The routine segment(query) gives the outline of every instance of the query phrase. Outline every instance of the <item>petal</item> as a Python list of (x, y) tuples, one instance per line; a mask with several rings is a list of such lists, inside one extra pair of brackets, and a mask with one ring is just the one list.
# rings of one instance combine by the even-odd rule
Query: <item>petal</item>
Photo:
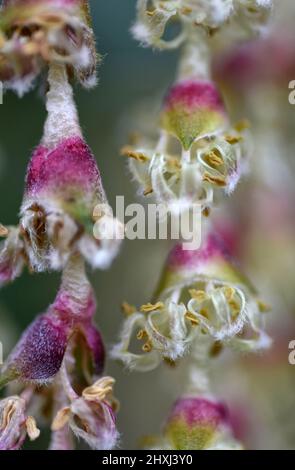
[(23, 334), (17, 345), (8, 358), (3, 370), (3, 375), (13, 374), (13, 376), (25, 381), (30, 381), (42, 384), (47, 382), (55, 376), (59, 370), (64, 356), (68, 341), (69, 328), (66, 324), (56, 317), (46, 314), (38, 317), (28, 328)]
[[(83, 439), (90, 447), (96, 450), (106, 450), (114, 448), (118, 439), (118, 433), (116, 428), (115, 419), (113, 412), (109, 405), (103, 402), (99, 403), (91, 402), (87, 402), (82, 398), (81, 398), (74, 401), (71, 406), (73, 417), (70, 421), (70, 427), (76, 436)], [(87, 431), (78, 425), (75, 416), (79, 418), (81, 423), (85, 423)]]
[(1, 243), (0, 248), (0, 286), (1, 286), (17, 278), (21, 273), (25, 263), (25, 256), (24, 245), (23, 241), (20, 236), (19, 229), (12, 227), (9, 229), (7, 239)]

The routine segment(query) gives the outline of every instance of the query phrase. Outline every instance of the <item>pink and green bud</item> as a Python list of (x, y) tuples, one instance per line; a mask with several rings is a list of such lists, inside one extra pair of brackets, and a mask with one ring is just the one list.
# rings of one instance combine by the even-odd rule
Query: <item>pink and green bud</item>
[(207, 450), (220, 447), (225, 447), (224, 440), (228, 440), (231, 436), (231, 425), (228, 410), (223, 404), (204, 398), (187, 397), (178, 400), (175, 404), (165, 426), (164, 433), (173, 450)]
[(182, 244), (177, 244), (171, 251), (168, 257), (167, 261), (160, 284), (160, 291), (170, 290), (180, 285), (191, 285), (201, 278), (208, 281), (213, 280), (237, 284), (245, 284), (252, 292), (255, 291), (249, 282), (238, 269), (237, 265), (230, 255), (222, 239), (214, 234), (209, 234), (200, 249), (194, 250), (185, 250)]
[(227, 123), (227, 118), (226, 113), (222, 99), (218, 91), (212, 82), (193, 80), (185, 80), (174, 85), (169, 92), (166, 98), (164, 108), (162, 115), (162, 126), (165, 130), (178, 138), (182, 144), (185, 150), (188, 150), (196, 140), (213, 135), (215, 135), (223, 131)]

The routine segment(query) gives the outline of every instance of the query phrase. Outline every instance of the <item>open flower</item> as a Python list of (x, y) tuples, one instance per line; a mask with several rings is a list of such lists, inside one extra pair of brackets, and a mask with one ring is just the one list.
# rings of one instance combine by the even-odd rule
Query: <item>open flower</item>
[(103, 377), (90, 386), (84, 389), (81, 397), (72, 393), (71, 403), (67, 406), (59, 410), (52, 424), (52, 430), (56, 432), (68, 426), (75, 435), (84, 440), (92, 449), (101, 450), (112, 449), (116, 445), (118, 438), (118, 433), (116, 429), (115, 415), (116, 407), (116, 402), (113, 397), (112, 393), (114, 381), (111, 377)]
[(76, 76), (85, 87), (90, 87), (96, 84), (96, 67), (97, 57), (95, 49), (95, 40), (90, 24), (90, 18), (87, 0), (5, 0), (1, 11), (0, 34), (0, 79), (4, 82), (6, 87), (14, 89), (21, 95), (29, 89), (44, 65), (54, 61), (65, 64)]
[[(112, 355), (114, 358), (124, 362), (130, 369), (134, 369), (143, 372), (153, 369), (159, 365), (162, 360), (175, 361), (186, 353), (195, 335), (195, 331), (190, 321), (186, 322), (186, 307), (182, 304), (176, 304), (170, 300), (164, 303), (162, 301), (155, 304), (148, 304), (141, 307), (140, 312), (135, 312), (130, 315), (125, 322), (120, 335), (120, 342), (113, 348)], [(133, 339), (137, 339), (137, 345), (142, 345), (133, 350)]]
[[(165, 0), (138, 0), (137, 18), (132, 30), (134, 36), (145, 45), (151, 45), (158, 48), (176, 48), (186, 40), (192, 26), (198, 27), (202, 26), (210, 32), (215, 31), (222, 26), (229, 20), (235, 25), (238, 23), (239, 28), (247, 32), (256, 31), (257, 27), (265, 22), (271, 9), (272, 4), (272, 0)], [(165, 40), (165, 33), (169, 24), (172, 20), (180, 23), (181, 27), (180, 31), (172, 40)], [(237, 33), (241, 34), (241, 30)]]
[[(118, 251), (123, 229), (121, 224), (113, 217), (103, 189), (100, 173), (93, 155), (83, 138), (78, 121), (77, 113), (73, 100), (72, 89), (68, 82), (66, 70), (62, 65), (52, 65), (49, 74), (50, 89), (47, 95), (47, 104), (48, 116), (42, 141), (33, 153), (27, 172), (25, 191), (21, 212), (21, 218), (18, 232), (11, 230), (8, 234), (8, 238), (0, 255), (0, 267), (3, 266), (3, 281), (19, 276), (25, 258), (34, 271), (38, 271), (62, 269), (73, 252), (79, 251), (94, 268), (107, 268)], [(102, 207), (101, 211), (95, 210)]]
[(153, 194), (158, 202), (165, 203), (170, 207), (180, 207), (187, 208), (194, 204), (200, 204), (203, 210), (212, 206), (214, 192), (221, 188), (227, 195), (233, 191), (247, 165), (247, 152), (244, 144), (246, 124), (241, 122), (234, 128), (230, 127), (224, 105), (221, 97), (213, 82), (204, 80), (188, 79), (176, 83), (168, 92), (161, 117), (161, 133), (159, 141), (156, 145), (139, 141), (136, 145), (123, 148), (122, 153), (130, 158), (130, 169), (135, 179), (143, 188), (143, 195)]
[(25, 399), (17, 396), (13, 396), (0, 400), (0, 450), (17, 450), (21, 448), (27, 435), (29, 435), (30, 439), (33, 440), (38, 439), (40, 432), (36, 425), (35, 419), (31, 416), (27, 416), (26, 413), (27, 403)]
[[(206, 336), (212, 344), (226, 345), (241, 351), (252, 351), (268, 348), (272, 342), (263, 330), (263, 312), (267, 308), (257, 297), (257, 293), (246, 278), (240, 273), (226, 252), (220, 240), (211, 234), (200, 250), (183, 250), (182, 245), (177, 245), (170, 254), (157, 291), (155, 295), (156, 303), (143, 305), (139, 311), (129, 309), (129, 315), (125, 322), (120, 336), (120, 340), (113, 350), (113, 356), (131, 368), (142, 371), (154, 369), (164, 359), (174, 361), (189, 353), (194, 345)], [(142, 350), (133, 351), (133, 338), (144, 342)]]
[(71, 260), (63, 274), (63, 282), (54, 303), (50, 306), (45, 314), (38, 316), (23, 334), (16, 346), (9, 356), (3, 367), (0, 383), (4, 384), (14, 379), (41, 384), (52, 381), (60, 369), (66, 351), (70, 341), (73, 347), (77, 348), (82, 344), (81, 353), (84, 358), (83, 364), (88, 368), (83, 371), (86, 375), (93, 370), (97, 375), (102, 372), (104, 364), (104, 347), (100, 333), (93, 324), (93, 318), (96, 307), (94, 295), (85, 274), (82, 261), (77, 257)]
[[(226, 407), (221, 403), (202, 397), (187, 396), (180, 399), (175, 403), (164, 427), (163, 436), (158, 442), (162, 448), (173, 450), (242, 450), (241, 445), (234, 439), (233, 435), (228, 411)], [(157, 448), (157, 441), (156, 439), (153, 448)]]

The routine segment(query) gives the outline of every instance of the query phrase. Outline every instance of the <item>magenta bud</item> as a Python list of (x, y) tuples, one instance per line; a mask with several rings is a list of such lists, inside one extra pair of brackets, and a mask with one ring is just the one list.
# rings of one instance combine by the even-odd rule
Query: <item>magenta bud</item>
[(173, 449), (178, 450), (203, 450), (211, 447), (219, 437), (222, 432), (230, 430), (230, 422), (228, 410), (223, 404), (203, 398), (187, 397), (178, 400), (175, 404), (165, 426), (165, 434), (171, 443)]
[(248, 280), (239, 270), (235, 261), (229, 253), (223, 240), (215, 234), (209, 234), (202, 244), (201, 248), (194, 250), (185, 250), (182, 244), (177, 244), (171, 251), (167, 260), (160, 284), (160, 288), (157, 295), (160, 295), (165, 289), (172, 289), (182, 284), (191, 285), (201, 276), (205, 280), (212, 280), (242, 285), (246, 285), (253, 292), (253, 287)]
[(23, 334), (19, 342), (14, 350), (9, 357), (4, 367), (3, 372), (5, 375), (10, 374), (24, 381), (33, 381), (39, 383), (43, 383), (54, 377), (59, 370), (64, 356), (67, 345), (69, 332), (69, 326), (58, 318), (51, 315), (46, 314), (38, 317), (28, 328)]
[(185, 150), (189, 149), (195, 140), (209, 135), (213, 135), (217, 132), (224, 129), (227, 120), (224, 105), (221, 97), (216, 87), (212, 82), (193, 80), (185, 80), (174, 85), (170, 90), (166, 98), (164, 108), (162, 115), (162, 125), (165, 130), (174, 135), (180, 140)]

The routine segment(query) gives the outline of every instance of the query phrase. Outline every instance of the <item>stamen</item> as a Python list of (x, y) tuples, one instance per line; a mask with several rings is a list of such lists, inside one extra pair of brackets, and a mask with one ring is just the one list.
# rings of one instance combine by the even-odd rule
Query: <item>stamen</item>
[(152, 311), (160, 310), (164, 308), (164, 304), (161, 302), (156, 302), (158, 303), (154, 304), (149, 303), (141, 306), (140, 309), (141, 312), (145, 313), (154, 312)]
[(132, 158), (139, 162), (144, 163), (150, 160), (149, 159), (147, 156), (140, 152), (134, 151), (131, 146), (126, 146), (121, 149), (121, 155), (130, 158)]
[(243, 137), (241, 136), (234, 136), (229, 135), (225, 136), (226, 143), (227, 142), (232, 145), (234, 145), (238, 143), (243, 140)]
[(142, 350), (147, 353), (151, 352), (153, 348), (152, 343), (149, 341), (148, 341), (143, 345)]
[(199, 321), (198, 321), (197, 317), (190, 312), (186, 312), (185, 317), (186, 319), (190, 321), (193, 326), (195, 326), (199, 325)]
[(91, 386), (84, 389), (82, 393), (82, 395), (86, 400), (91, 401), (101, 401), (105, 399), (109, 394), (112, 394), (115, 381), (112, 377), (105, 377), (101, 379), (100, 379)]
[(137, 334), (137, 336), (136, 336), (138, 340), (141, 340), (147, 337), (148, 335), (146, 331), (147, 330), (141, 329)]
[(212, 346), (211, 350), (210, 351), (210, 356), (212, 357), (216, 357), (220, 355), (220, 354), (223, 350), (223, 345), (220, 341), (216, 341)]
[(136, 312), (136, 310), (135, 306), (131, 305), (127, 302), (123, 302), (121, 305), (121, 309), (124, 315), (129, 316)]
[(223, 165), (224, 163), (224, 161), (220, 153), (217, 150), (213, 151), (215, 150), (211, 151), (207, 154), (205, 155), (204, 159), (208, 164), (214, 168), (217, 168)]
[(213, 176), (206, 172), (203, 176), (203, 181), (206, 182), (213, 184), (215, 184), (220, 187), (222, 187), (226, 186), (226, 181), (224, 177), (220, 176)]
[(51, 427), (52, 431), (57, 431), (61, 429), (68, 423), (71, 413), (71, 411), (69, 407), (65, 407), (58, 411), (58, 412), (52, 423)]
[(190, 15), (192, 12), (193, 11), (192, 8), (191, 8), (187, 6), (182, 8), (181, 9), (181, 14), (184, 15)]
[(30, 416), (28, 416), (26, 420), (26, 427), (28, 435), (31, 441), (33, 441), (37, 439), (40, 435), (40, 431), (37, 427), (34, 417)]
[(271, 311), (271, 306), (268, 304), (267, 304), (260, 300), (258, 300), (257, 303), (259, 310), (262, 313), (267, 313)]
[(16, 404), (14, 400), (9, 400), (6, 405), (3, 411), (1, 424), (0, 426), (0, 430), (2, 431), (6, 429), (11, 421), (12, 417), (16, 410)]
[(0, 237), (7, 237), (9, 233), (9, 231), (6, 227), (1, 224), (0, 225)]
[(208, 299), (208, 296), (205, 291), (193, 289), (189, 290), (190, 297), (192, 298), (200, 303), (201, 303)]
[(146, 196), (151, 195), (149, 194), (153, 193), (153, 188), (150, 186), (148, 187), (144, 190), (143, 195)]
[(250, 128), (251, 126), (250, 122), (246, 119), (243, 119), (235, 124), (234, 128), (239, 132), (241, 132), (245, 130)]
[(224, 293), (225, 296), (228, 301), (231, 301), (233, 298), (235, 294), (235, 289), (231, 287), (228, 286), (223, 289)]

